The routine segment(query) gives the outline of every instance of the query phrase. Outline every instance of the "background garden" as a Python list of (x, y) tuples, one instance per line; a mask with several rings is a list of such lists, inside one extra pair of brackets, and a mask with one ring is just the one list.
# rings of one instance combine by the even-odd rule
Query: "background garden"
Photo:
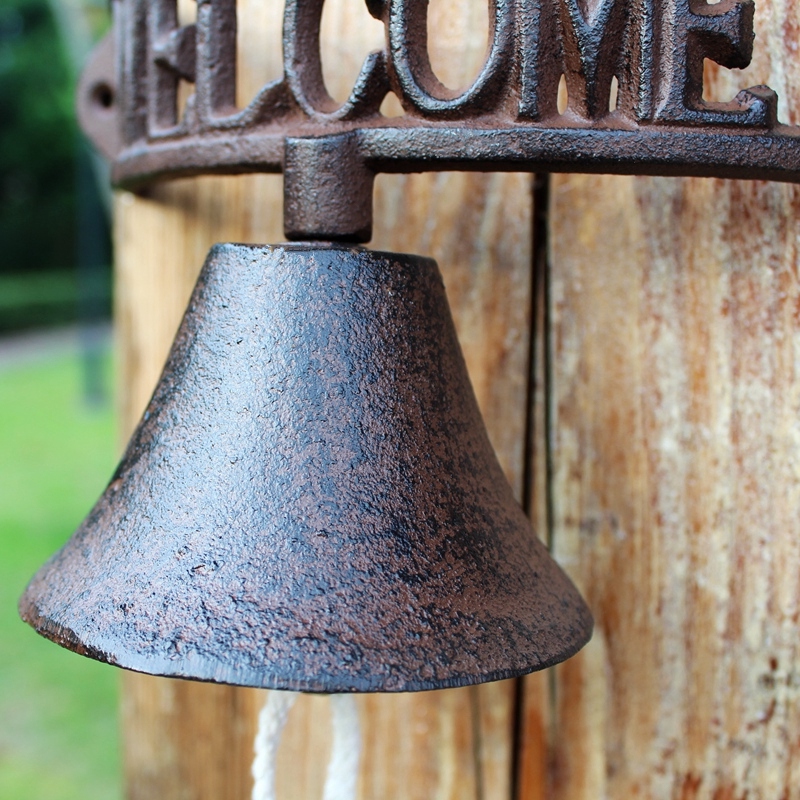
[(113, 469), (116, 449), (112, 399), (113, 367), (110, 352), (111, 260), (108, 230), (108, 194), (102, 167), (78, 133), (73, 111), (74, 84), (83, 60), (108, 23), (106, 5), (66, 0), (0, 0), (0, 721), (0, 800), (113, 800), (121, 795), (116, 714), (117, 671), (60, 649), (39, 637), (17, 618), (16, 600), (36, 568), (66, 540), (96, 499)]

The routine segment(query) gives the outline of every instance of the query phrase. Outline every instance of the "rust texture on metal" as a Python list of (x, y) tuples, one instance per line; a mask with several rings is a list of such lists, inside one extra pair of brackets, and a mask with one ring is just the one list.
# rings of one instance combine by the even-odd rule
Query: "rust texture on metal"
[(155, 674), (262, 687), (311, 691), (407, 691), (451, 687), (510, 677), (545, 668), (574, 654), (591, 637), (592, 619), (580, 595), (531, 530), (494, 455), (474, 397), (435, 262), (421, 257), (373, 252), (347, 246), (254, 246), (225, 244), (212, 249), (151, 402), (108, 488), (75, 536), (34, 577), (19, 605), (23, 618), (48, 637), (73, 650), (123, 667)]
[[(366, 0), (370, 13), (385, 24), (386, 46), (367, 57), (348, 99), (340, 106), (328, 94), (322, 76), (319, 39), (323, 0), (286, 0), (284, 20), (284, 76), (264, 86), (247, 108), (236, 108), (236, 0), (200, 0), (193, 25), (179, 26), (175, 0), (113, 0), (117, 64), (116, 122), (107, 113), (92, 126), (96, 137), (103, 126), (118, 125), (122, 140), (115, 155), (114, 174), (117, 184), (133, 188), (157, 179), (212, 172), (280, 171), (286, 167), (286, 140), (327, 138), (318, 147), (332, 149), (332, 137), (343, 136), (342, 149), (373, 173), (456, 169), (463, 170), (564, 171), (736, 177), (794, 181), (800, 180), (800, 138), (797, 128), (777, 123), (777, 95), (766, 86), (751, 87), (726, 104), (703, 100), (703, 63), (706, 58), (733, 69), (749, 64), (754, 40), (752, 0), (674, 0), (594, 0), (491, 0), (490, 44), (485, 64), (471, 87), (459, 94), (443, 86), (433, 72), (427, 50), (426, 3), (409, 0)], [(380, 113), (381, 102), (390, 91), (398, 97), (405, 115), (388, 118)], [(570, 104), (563, 114), (556, 108), (560, 76), (564, 75)], [(194, 92), (179, 110), (179, 81), (193, 82)], [(614, 78), (619, 86), (614, 109), (610, 108)], [(289, 227), (308, 228), (302, 213)], [(83, 89), (91, 97), (93, 82)]]

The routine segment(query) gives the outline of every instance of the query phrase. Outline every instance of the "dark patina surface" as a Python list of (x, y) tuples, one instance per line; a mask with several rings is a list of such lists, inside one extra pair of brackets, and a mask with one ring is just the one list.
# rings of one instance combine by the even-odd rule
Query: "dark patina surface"
[(33, 579), (20, 604), (22, 616), (43, 634), (73, 650), (123, 667), (155, 674), (273, 688), (328, 692), (421, 690), (463, 685), (518, 675), (552, 665), (574, 654), (591, 636), (592, 619), (580, 595), (534, 535), (498, 465), (476, 405), (435, 262), (421, 257), (369, 252), (355, 247), (216, 245), (207, 260), (155, 394), (106, 492), (73, 538)]

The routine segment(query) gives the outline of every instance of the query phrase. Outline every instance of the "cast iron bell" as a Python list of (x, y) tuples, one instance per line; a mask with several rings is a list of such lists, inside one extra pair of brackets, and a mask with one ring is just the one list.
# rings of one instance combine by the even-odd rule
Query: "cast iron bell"
[(153, 674), (270, 688), (325, 692), (426, 690), (507, 678), (549, 666), (574, 654), (589, 639), (593, 621), (580, 595), (535, 536), (514, 499), (490, 445), (465, 368), (436, 264), (428, 259), (333, 245), (250, 246), (216, 245), (208, 257), (153, 398), (103, 496), (71, 540), (36, 574), (21, 601), (21, 616), (44, 635), (73, 650), (122, 667)]

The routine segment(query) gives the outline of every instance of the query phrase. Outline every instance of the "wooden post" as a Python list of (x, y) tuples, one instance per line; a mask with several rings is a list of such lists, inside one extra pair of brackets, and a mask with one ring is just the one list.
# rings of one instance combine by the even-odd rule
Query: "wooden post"
[[(501, 461), (521, 498), (523, 487), (528, 398), (531, 254), (530, 177), (510, 175), (381, 176), (376, 187), (376, 230), (372, 247), (431, 255), (439, 261), (476, 392)], [(282, 241), (281, 177), (252, 176), (233, 178), (203, 178), (155, 188), (145, 197), (122, 194), (116, 200), (117, 320), (122, 366), (122, 414), (126, 439), (149, 398), (206, 251), (214, 241), (273, 242)], [(359, 697), (364, 748), (359, 795), (366, 800), (507, 800), (511, 797), (515, 684), (508, 682), (488, 686), (413, 695)], [(247, 800), (251, 790), (250, 767), (256, 715), (265, 697), (263, 692), (125, 674), (123, 692), (123, 719), (127, 796), (132, 800)], [(292, 711), (279, 755), (278, 789), (281, 800), (321, 798), (330, 738), (325, 698), (303, 697)], [(446, 82), (466, 83), (476, 74), (486, 49), (487, 9), (444, 0), (431, 6), (434, 58)], [(378, 25), (360, 4), (330, 1), (323, 17), (323, 55), (330, 92), (340, 98), (347, 94)], [(262, 83), (280, 73), (280, 4), (239, 0), (239, 95), (245, 103)]]
[[(800, 488), (800, 361), (797, 215), (800, 191), (792, 187), (728, 181), (561, 176), (532, 184), (531, 177), (462, 174), (378, 178), (374, 247), (433, 255), (441, 265), (470, 371), (495, 447), (520, 498), (528, 497), (534, 521), (585, 593), (597, 618), (596, 636), (584, 652), (555, 671), (526, 679), (515, 740), (515, 689), (512, 682), (454, 691), (359, 698), (365, 749), (359, 783), (362, 800), (511, 799), (515, 763), (518, 800), (621, 800), (633, 797), (676, 800), (800, 799), (800, 643), (800, 541), (796, 522)], [(206, 250), (216, 240), (280, 242), (282, 183), (276, 176), (184, 181), (117, 200), (118, 314), (126, 435), (148, 399)], [(244, 800), (249, 796), (253, 734), (263, 692), (126, 675), (123, 708), (127, 788), (131, 799)], [(744, 85), (767, 82), (783, 97), (782, 117), (800, 106), (800, 66), (791, 64), (800, 12), (784, 0), (758, 0), (756, 63), (739, 78), (723, 70), (708, 70), (708, 92), (730, 97)], [(306, 696), (294, 709), (280, 753), (280, 800), (320, 798), (329, 745), (326, 700)], [(485, 49), (485, 9), (454, 0), (431, 3), (433, 64), (448, 84), (465, 83), (476, 71)], [(376, 29), (360, 5), (329, 0), (323, 19), (325, 72), (333, 96), (344, 98)], [(280, 4), (240, 0), (240, 93), (246, 101), (263, 82), (279, 73)]]
[[(556, 670), (548, 796), (557, 800), (652, 798), (719, 800), (800, 798), (800, 636), (797, 623), (800, 612), (800, 360), (797, 218), (800, 202), (798, 187), (732, 181), (560, 176), (550, 181), (548, 383), (551, 537), (556, 555), (581, 586), (596, 616), (595, 636), (585, 651)], [(709, 69), (707, 93), (728, 99), (741, 87), (768, 82), (783, 98), (782, 117), (800, 109), (800, 66), (796, 58), (797, 6), (777, 0), (757, 0), (755, 63), (744, 75)], [(528, 738), (536, 742), (541, 706), (535, 699), (526, 703), (531, 719)]]

